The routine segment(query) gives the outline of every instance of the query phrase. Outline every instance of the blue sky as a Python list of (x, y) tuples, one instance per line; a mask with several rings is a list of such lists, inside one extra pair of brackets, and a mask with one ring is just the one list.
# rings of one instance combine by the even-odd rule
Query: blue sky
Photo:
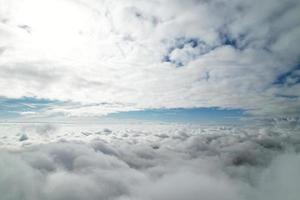
[(44, 99), (38, 99), (30, 97), (26, 97), (22, 98), (15, 99), (5, 98), (0, 98), (0, 117), (3, 119), (14, 119), (19, 117), (22, 116), (22, 113), (29, 113), (34, 112), (38, 113), (43, 111), (43, 110), (48, 108), (52, 105), (57, 105), (62, 104), (57, 101), (53, 101)]
[(176, 109), (162, 109), (126, 112), (107, 115), (110, 117), (122, 120), (127, 119), (145, 120), (150, 121), (176, 122), (203, 123), (238, 123), (241, 118), (246, 116), (242, 110), (236, 109), (230, 109), (208, 108), (191, 108), (189, 109), (180, 108)]
[[(179, 122), (202, 123), (237, 123), (241, 118), (246, 116), (243, 110), (237, 109), (222, 109), (214, 107), (212, 108), (193, 108), (187, 109), (183, 108), (171, 109), (149, 109), (138, 111), (132, 111), (115, 113), (109, 114), (105, 116), (96, 117), (99, 121), (104, 120), (110, 119), (119, 121), (130, 120), (154, 121), (169, 122)], [(21, 120), (26, 120), (26, 114), (37, 113), (35, 114), (42, 113), (46, 110), (54, 106), (64, 105), (68, 103), (64, 102), (54, 101), (44, 99), (26, 98), (13, 99), (1, 98), (0, 101), (0, 116), (2, 120), (10, 120), (12, 121), (16, 119)], [(61, 117), (62, 123), (64, 120), (68, 121), (67, 117)]]

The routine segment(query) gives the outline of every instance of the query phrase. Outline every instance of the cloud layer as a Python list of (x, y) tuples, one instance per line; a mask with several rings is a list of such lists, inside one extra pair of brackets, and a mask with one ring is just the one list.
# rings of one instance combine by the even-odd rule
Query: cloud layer
[(300, 6), (298, 0), (287, 0), (275, 2), (270, 0), (245, 2), (240, 0), (226, 1), (219, 0), (207, 1), (188, 0), (143, 1), (128, 0), (124, 1), (86, 0), (47, 0), (43, 1), (33, 0), (1, 0), (0, 21), (0, 95), (7, 98), (34, 97), (61, 101), (70, 103), (49, 108), (46, 113), (64, 113), (71, 116), (94, 115), (103, 115), (114, 112), (155, 108), (168, 108), (213, 107), (246, 109), (253, 114), (265, 116), (299, 116), (299, 57), (300, 50), (298, 45), (300, 28), (299, 20)]
[(53, 200), (94, 200), (98, 199), (127, 200), (148, 200), (152, 199), (165, 200), (181, 200), (208, 199), (248, 200), (252, 199), (265, 200), (278, 199), (296, 200), (300, 194), (298, 189), (300, 160), (299, 154), (300, 146), (299, 125), (291, 126), (282, 126), (274, 126), (236, 127), (198, 126), (167, 124), (140, 124), (132, 125), (120, 124), (79, 126), (69, 125), (1, 124), (0, 183), (0, 192), (2, 200), (36, 200), (40, 199)]

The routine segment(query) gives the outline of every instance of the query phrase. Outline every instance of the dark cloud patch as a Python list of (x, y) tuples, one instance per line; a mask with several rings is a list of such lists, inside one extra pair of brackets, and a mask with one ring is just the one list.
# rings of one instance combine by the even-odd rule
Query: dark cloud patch
[(224, 29), (219, 32), (219, 36), (221, 43), (221, 45), (226, 45), (230, 46), (235, 49), (240, 50), (244, 50), (247, 46), (247, 40), (246, 42), (247, 35), (245, 33), (241, 33), (237, 36), (236, 37), (231, 34), (227, 31), (229, 30)]
[(22, 134), (20, 138), (19, 139), (20, 143), (21, 142), (25, 141), (29, 139), (27, 135), (26, 134)]
[(6, 48), (4, 47), (0, 47), (0, 55), (2, 55), (6, 50)]
[(297, 65), (297, 66), (278, 76), (275, 81), (274, 83), (275, 85), (279, 85), (292, 86), (300, 83), (300, 64)]
[(30, 34), (32, 32), (32, 28), (28, 25), (18, 25), (18, 27), (24, 30), (28, 33)]

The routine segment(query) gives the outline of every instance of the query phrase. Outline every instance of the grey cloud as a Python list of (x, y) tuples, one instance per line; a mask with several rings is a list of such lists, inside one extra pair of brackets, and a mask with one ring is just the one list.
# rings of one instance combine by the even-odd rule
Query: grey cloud
[(26, 134), (22, 134), (20, 138), (19, 139), (20, 142), (27, 140), (28, 140), (28, 136)]

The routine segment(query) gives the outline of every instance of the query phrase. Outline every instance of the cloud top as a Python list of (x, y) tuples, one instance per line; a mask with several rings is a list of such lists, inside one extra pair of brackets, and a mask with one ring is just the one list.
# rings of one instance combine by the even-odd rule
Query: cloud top
[[(53, 200), (95, 200), (99, 199), (120, 200), (145, 200), (156, 199), (161, 200), (204, 199), (215, 200), (219, 199), (238, 200), (244, 200), (257, 199), (262, 200), (281, 199), (296, 200), (299, 196), (299, 171), (300, 163), (299, 150), (300, 138), (298, 134), (299, 126), (278, 126), (232, 127), (176, 125), (160, 124), (141, 124), (131, 125), (121, 124), (96, 126), (46, 125), (29, 124), (25, 125), (1, 125), (0, 182), (1, 200), (36, 200), (40, 199)], [(27, 140), (18, 141), (21, 134), (27, 134)]]

